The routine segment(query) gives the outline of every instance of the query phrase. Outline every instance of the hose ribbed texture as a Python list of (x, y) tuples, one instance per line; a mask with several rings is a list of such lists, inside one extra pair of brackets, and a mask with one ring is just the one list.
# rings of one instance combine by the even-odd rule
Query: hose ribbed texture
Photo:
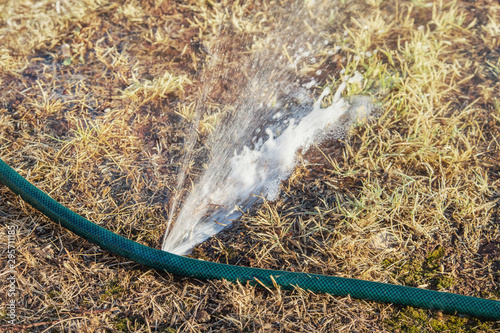
[(60, 204), (26, 180), (0, 159), (0, 182), (8, 187), (25, 201), (55, 222), (87, 240), (108, 251), (149, 267), (183, 276), (209, 280), (214, 279), (224, 279), (234, 282), (262, 284), (272, 288), (275, 284), (285, 289), (291, 289), (298, 287), (315, 292), (319, 292), (339, 296), (345, 296), (349, 295), (354, 298), (385, 302), (455, 313), (465, 314), (484, 319), (495, 320), (500, 320), (500, 302), (496, 301), (454, 294), (410, 287), (330, 276), (244, 267), (203, 261), (176, 255), (146, 246), (123, 237), (93, 223)]

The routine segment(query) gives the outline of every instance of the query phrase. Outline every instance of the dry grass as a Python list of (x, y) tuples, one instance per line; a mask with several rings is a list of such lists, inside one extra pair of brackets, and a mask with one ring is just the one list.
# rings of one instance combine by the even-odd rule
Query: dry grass
[[(368, 1), (339, 2), (338, 8), (319, 17), (307, 17), (329, 27), (321, 36), (329, 42), (315, 51), (316, 63), (295, 63), (299, 78), (306, 83), (313, 74), (321, 86), (358, 71), (366, 80), (348, 85), (347, 95), (368, 94), (380, 101), (380, 115), (374, 122), (357, 125), (346, 142), (326, 142), (308, 153), (302, 164), (284, 185), (281, 200), (264, 203), (243, 217), (234, 227), (199, 246), (192, 255), (207, 260), (251, 266), (320, 273), (416, 286), (500, 300), (500, 191), (500, 51), (500, 6), (494, 1)], [(265, 35), (273, 29), (275, 3), (250, 1), (187, 1), (180, 4), (169, 1), (22, 0), (0, 2), (0, 158), (70, 209), (115, 232), (148, 245), (158, 248), (165, 228), (171, 196), (197, 101), (207, 101), (199, 133), (208, 133), (234, 96), (219, 79), (232, 75), (242, 56), (265, 45)], [(9, 326), (6, 306), (0, 312), (0, 330), (44, 332), (56, 331), (269, 332), (391, 331), (408, 332), (500, 332), (500, 324), (410, 308), (295, 291), (266, 290), (223, 282), (203, 282), (152, 271), (104, 252), (44, 218), (3, 187), (0, 200), (2, 282), (8, 274), (6, 247), (9, 227), (16, 227), (16, 326)], [(7, 305), (9, 283), (0, 285), (2, 303)], [(221, 67), (213, 56), (224, 52), (229, 67)], [(223, 72), (221, 77), (206, 75), (210, 70)]]

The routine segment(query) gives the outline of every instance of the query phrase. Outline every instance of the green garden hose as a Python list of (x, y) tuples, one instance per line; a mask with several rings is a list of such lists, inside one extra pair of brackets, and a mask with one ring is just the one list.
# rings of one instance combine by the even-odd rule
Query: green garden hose
[(204, 261), (176, 255), (146, 246), (118, 235), (93, 223), (60, 204), (45, 193), (30, 183), (0, 159), (0, 182), (8, 187), (25, 201), (55, 222), (87, 240), (108, 251), (149, 267), (183, 276), (209, 280), (214, 279), (224, 279), (234, 282), (260, 284), (270, 287), (277, 285), (285, 289), (291, 289), (297, 287), (314, 292), (328, 293), (332, 295), (341, 296), (349, 295), (354, 298), (385, 302), (436, 310), (441, 310), (448, 313), (459, 313), (490, 320), (500, 320), (500, 302), (455, 294), (389, 284), (314, 274), (291, 272), (235, 266)]

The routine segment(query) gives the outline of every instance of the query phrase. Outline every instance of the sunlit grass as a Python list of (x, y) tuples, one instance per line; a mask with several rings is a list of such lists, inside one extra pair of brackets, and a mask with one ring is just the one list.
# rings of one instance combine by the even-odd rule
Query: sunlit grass
[[(314, 98), (325, 87), (348, 81), (344, 96), (369, 95), (377, 106), (376, 116), (353, 127), (341, 141), (327, 140), (299, 158), (300, 165), (283, 187), (282, 197), (275, 202), (264, 202), (245, 214), (234, 229), (222, 233), (198, 247), (192, 255), (201, 259), (248, 266), (327, 274), (447, 291), (499, 300), (498, 282), (498, 212), (500, 112), (499, 5), (487, 0), (474, 5), (460, 1), (339, 1), (337, 7), (328, 1), (307, 1), (304, 17), (294, 18), (317, 44), (276, 43), (279, 36), (271, 34), (291, 2), (233, 1), (80, 1), (3, 1), (0, 6), (0, 152), (4, 160), (67, 207), (126, 237), (159, 248), (189, 134), (198, 119), (198, 148), (234, 108), (222, 94), (247, 79), (242, 60), (280, 44), (273, 54), (284, 58), (282, 65), (297, 75), (297, 87), (313, 81), (309, 91)], [(106, 253), (50, 222), (2, 187), (0, 206), (2, 224), (17, 226), (18, 322), (20, 329), (83, 331), (88, 330), (195, 332), (210, 331), (316, 331), (494, 331), (499, 325), (469, 318), (295, 290), (268, 290), (225, 282), (202, 282), (150, 271)], [(196, 160), (188, 165), (188, 184), (204, 168)], [(0, 327), (7, 324), (4, 312), (0, 312)], [(297, 58), (298, 48), (311, 55)]]

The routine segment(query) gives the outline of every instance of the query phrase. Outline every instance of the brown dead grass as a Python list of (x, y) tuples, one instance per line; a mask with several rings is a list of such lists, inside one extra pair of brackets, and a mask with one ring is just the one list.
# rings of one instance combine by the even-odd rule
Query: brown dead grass
[[(346, 143), (325, 142), (309, 153), (283, 188), (282, 199), (257, 206), (230, 229), (199, 246), (192, 255), (202, 259), (250, 266), (328, 274), (442, 290), (500, 300), (500, 230), (499, 226), (500, 48), (499, 7), (494, 1), (341, 1), (337, 8), (315, 19), (330, 27), (322, 36), (330, 42), (317, 51), (316, 64), (298, 63), (296, 71), (304, 82), (321, 69), (317, 79), (321, 86), (338, 79), (343, 68), (347, 75), (359, 71), (366, 80), (348, 86), (348, 95), (370, 94), (380, 101), (380, 118), (355, 127)], [(207, 101), (199, 133), (205, 134), (213, 130), (214, 117), (232, 102), (232, 90), (221, 81), (238, 72), (239, 61), (251, 46), (258, 50), (263, 37), (274, 28), (276, 6), (290, 6), (286, 2), (190, 1), (40, 1), (0, 1), (0, 157), (29, 180), (74, 211), (119, 234), (154, 247), (159, 247), (186, 140), (193, 122), (195, 101)], [(0, 188), (1, 243), (8, 244), (7, 227), (16, 226), (16, 322), (9, 327), (6, 307), (0, 311), (0, 329), (7, 331), (143, 332), (233, 332), (428, 331), (500, 332), (500, 324), (391, 305), (315, 294), (303, 291), (266, 290), (219, 281), (204, 282), (152, 271), (104, 252), (44, 218), (5, 188)], [(8, 282), (0, 285), (2, 304), (8, 304)], [(3, 251), (0, 263), (2, 278), (7, 275), (7, 255)], [(218, 50), (226, 54), (226, 59), (213, 60)]]

